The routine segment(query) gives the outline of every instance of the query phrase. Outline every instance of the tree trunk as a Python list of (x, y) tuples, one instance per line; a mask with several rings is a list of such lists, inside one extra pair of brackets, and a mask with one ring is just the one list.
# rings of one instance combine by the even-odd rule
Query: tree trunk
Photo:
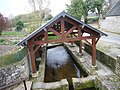
[(84, 15), (84, 21), (87, 25), (88, 24), (87, 15)]
[(0, 28), (0, 36), (2, 36), (2, 30)]

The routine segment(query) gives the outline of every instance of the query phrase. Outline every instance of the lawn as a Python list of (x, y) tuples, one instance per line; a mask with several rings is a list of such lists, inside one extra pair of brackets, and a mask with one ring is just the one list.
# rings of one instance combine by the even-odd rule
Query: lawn
[(22, 31), (3, 31), (2, 34), (2, 36), (13, 36), (16, 37), (14, 36), (18, 37), (22, 37), (26, 36), (26, 33)]

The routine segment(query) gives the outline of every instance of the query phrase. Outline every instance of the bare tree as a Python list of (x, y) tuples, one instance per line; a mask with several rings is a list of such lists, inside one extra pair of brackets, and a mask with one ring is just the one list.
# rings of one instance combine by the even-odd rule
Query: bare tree
[(37, 10), (36, 9), (36, 7), (35, 0), (28, 0), (29, 3), (33, 11)]
[(32, 9), (34, 12), (35, 14), (37, 10), (39, 13), (39, 24), (41, 27), (42, 23), (42, 22), (47, 14), (51, 12), (51, 10), (49, 8), (50, 0), (28, 0), (29, 4), (31, 5)]
[(7, 29), (8, 25), (8, 20), (5, 16), (4, 18), (3, 16), (0, 12), (0, 37), (2, 35), (2, 31)]

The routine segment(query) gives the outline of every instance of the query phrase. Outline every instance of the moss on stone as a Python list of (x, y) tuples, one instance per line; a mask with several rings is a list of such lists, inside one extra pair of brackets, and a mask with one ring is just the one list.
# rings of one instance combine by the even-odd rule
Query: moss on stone
[(85, 83), (79, 83), (77, 86), (77, 88), (76, 86), (74, 90), (78, 90), (82, 89), (95, 87), (94, 81), (92, 80), (88, 80), (88, 81), (83, 82)]
[(11, 53), (0, 57), (0, 63), (1, 61), (0, 66), (1, 67), (3, 67), (7, 65), (11, 65), (12, 64), (20, 61), (25, 57), (27, 53), (27, 49), (25, 48), (23, 48), (19, 50), (14, 52), (15, 53)]

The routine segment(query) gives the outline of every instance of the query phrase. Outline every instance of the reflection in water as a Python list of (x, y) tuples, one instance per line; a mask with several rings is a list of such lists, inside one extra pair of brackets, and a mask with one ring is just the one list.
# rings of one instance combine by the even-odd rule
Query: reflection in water
[(47, 60), (46, 67), (45, 78), (45, 82), (51, 82), (58, 81), (65, 78), (67, 79), (70, 84), (72, 77), (80, 77), (80, 72), (76, 65), (73, 63), (72, 59), (64, 48), (63, 46), (60, 46), (50, 49), (47, 50)]
[(47, 65), (53, 68), (57, 68), (62, 66), (62, 65), (66, 64), (67, 60), (68, 62), (69, 56), (65, 49), (61, 46), (60, 46), (58, 47), (57, 47), (50, 49), (47, 50)]

